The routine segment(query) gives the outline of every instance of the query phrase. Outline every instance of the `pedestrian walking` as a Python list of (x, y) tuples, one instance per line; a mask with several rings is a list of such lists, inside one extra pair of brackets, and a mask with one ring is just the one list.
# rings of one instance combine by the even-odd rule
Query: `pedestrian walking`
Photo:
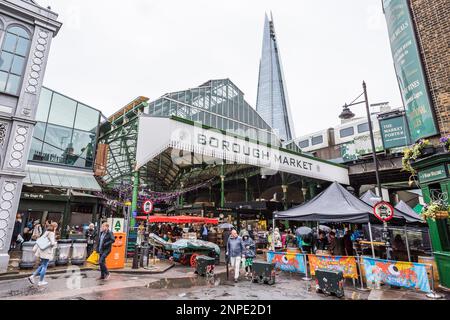
[(255, 242), (251, 239), (249, 234), (247, 233), (248, 234), (244, 234), (243, 239), (244, 248), (245, 248), (244, 254), (245, 258), (245, 262), (244, 264), (246, 273), (246, 277), (250, 276), (252, 272), (253, 259), (255, 258), (256, 254), (256, 247)]
[(141, 246), (144, 241), (145, 237), (145, 228), (144, 221), (142, 221), (139, 225), (137, 229), (137, 240), (136, 244), (139, 246)]
[(21, 237), (22, 221), (22, 217), (20, 213), (19, 212), (16, 216), (16, 218), (14, 226), (13, 233), (10, 246), (10, 250), (14, 250), (16, 248), (17, 244), (17, 242), (20, 242), (20, 238), (23, 239), (22, 235)]
[(33, 230), (31, 238), (32, 241), (35, 241), (42, 236), (43, 232), (42, 227), (39, 220), (35, 220), (37, 221), (34, 221)]
[(201, 236), (203, 241), (207, 241), (208, 239), (208, 229), (206, 225), (204, 224), (202, 227), (201, 232)]
[[(55, 231), (58, 227), (57, 223), (51, 223), (48, 227), (44, 233), (38, 240), (38, 241), (33, 248), (36, 257), (40, 259), (40, 263), (38, 269), (27, 279), (33, 284), (35, 284), (35, 277), (39, 275), (39, 279), (38, 286), (46, 286), (48, 283), (44, 280), (47, 270), (49, 262), (53, 260), (57, 243), (55, 236)], [(39, 239), (42, 238), (46, 240), (47, 244), (41, 244), (47, 246), (44, 248), (39, 243)]]
[(92, 223), (91, 223), (85, 233), (85, 237), (87, 241), (87, 254), (88, 258), (92, 253), (94, 249), (95, 241), (95, 240), (97, 236), (97, 232), (94, 224)]
[(112, 246), (115, 241), (115, 238), (113, 234), (109, 229), (109, 223), (102, 223), (101, 231), (97, 247), (97, 251), (100, 257), (99, 259), (99, 263), (101, 275), (97, 280), (109, 280), (110, 274), (106, 266), (106, 259), (112, 250)]
[(226, 254), (230, 259), (231, 265), (234, 269), (235, 274), (234, 275), (234, 280), (237, 284), (239, 277), (242, 259), (246, 259), (244, 254), (245, 248), (242, 239), (238, 234), (236, 230), (232, 230), (232, 231), (227, 243), (227, 249)]

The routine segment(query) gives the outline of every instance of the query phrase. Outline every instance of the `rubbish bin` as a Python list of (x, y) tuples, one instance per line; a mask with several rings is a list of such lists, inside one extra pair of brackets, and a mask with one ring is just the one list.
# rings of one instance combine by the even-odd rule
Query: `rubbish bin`
[(122, 269), (125, 267), (126, 251), (126, 233), (121, 233), (117, 232), (119, 233), (114, 233), (115, 238), (115, 242), (112, 246), (112, 248), (111, 252), (106, 259), (106, 265), (108, 269)]
[(87, 240), (85, 239), (74, 239), (73, 242), (72, 248), (71, 263), (73, 265), (82, 265), (85, 263), (87, 252)]
[(266, 283), (270, 285), (276, 284), (275, 283), (275, 265), (267, 262), (257, 261), (255, 261), (252, 266), (252, 282), (257, 282), (261, 284)]
[(325, 295), (329, 295), (333, 293), (340, 298), (344, 296), (344, 280), (342, 271), (331, 270), (321, 269), (317, 269), (315, 273), (316, 279), (317, 284), (316, 291), (324, 293)]
[(56, 261), (56, 265), (60, 266), (64, 265), (68, 265), (70, 256), (70, 251), (72, 244), (72, 240), (68, 239), (62, 239), (58, 241), (57, 256)]
[(21, 260), (19, 264), (19, 268), (22, 269), (32, 269), (34, 266), (37, 260), (34, 251), (33, 253), (33, 248), (37, 242), (33, 241), (28, 241), (30, 242), (24, 242), (22, 245), (22, 253)]
[(209, 274), (212, 275), (214, 272), (215, 265), (216, 263), (216, 259), (212, 257), (204, 256), (197, 256), (196, 259), (197, 260), (196, 269), (195, 273), (196, 273), (201, 276), (205, 276)]

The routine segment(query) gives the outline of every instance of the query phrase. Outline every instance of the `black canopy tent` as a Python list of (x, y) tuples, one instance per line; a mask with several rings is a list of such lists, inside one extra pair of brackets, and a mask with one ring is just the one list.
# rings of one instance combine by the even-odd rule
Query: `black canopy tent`
[[(373, 207), (353, 195), (341, 185), (335, 181), (333, 184), (317, 196), (308, 202), (283, 212), (276, 212), (273, 218), (278, 220), (305, 221), (328, 223), (341, 223), (368, 224), (373, 257), (375, 257), (375, 252), (373, 242), (371, 223), (374, 222), (378, 223), (380, 221), (373, 215)], [(398, 223), (409, 221), (406, 217), (400, 210), (394, 210), (394, 220)]]
[(274, 215), (274, 219), (296, 221), (304, 221), (338, 223), (350, 223), (361, 224), (365, 223), (369, 224), (369, 234), (371, 243), (372, 255), (375, 259), (375, 252), (373, 244), (373, 239), (371, 229), (371, 216), (373, 211), (372, 207), (360, 200), (338, 183), (334, 182), (325, 190), (308, 202), (283, 212), (278, 212)]
[[(423, 224), (424, 222), (418, 214), (403, 201), (401, 201), (394, 207), (394, 217), (403, 218), (407, 224)], [(380, 201), (380, 197), (378, 197), (373, 191), (369, 190), (361, 196), (360, 199), (361, 200), (372, 207), (373, 207)]]

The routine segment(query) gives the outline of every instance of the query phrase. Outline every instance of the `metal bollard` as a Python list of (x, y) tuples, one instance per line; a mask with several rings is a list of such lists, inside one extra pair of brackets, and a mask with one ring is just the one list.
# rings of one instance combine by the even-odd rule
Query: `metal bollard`
[(305, 277), (302, 278), (302, 280), (307, 281), (311, 281), (312, 279), (313, 278), (309, 277), (308, 271), (308, 267), (306, 255), (302, 255), (304, 256), (305, 272)]
[(137, 244), (135, 247), (135, 249), (132, 264), (132, 269), (139, 269), (139, 264), (140, 252), (140, 248)]
[(433, 265), (429, 265), (431, 266), (431, 292), (426, 295), (428, 298), (435, 299), (442, 299), (443, 297), (443, 296), (435, 292), (434, 275), (434, 270)]

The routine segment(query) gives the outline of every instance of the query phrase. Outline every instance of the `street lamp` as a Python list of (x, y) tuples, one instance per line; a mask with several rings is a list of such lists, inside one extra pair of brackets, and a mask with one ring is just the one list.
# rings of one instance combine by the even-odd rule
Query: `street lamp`
[[(363, 91), (352, 103), (344, 105), (343, 110), (338, 118), (346, 120), (351, 119), (356, 115), (348, 108), (351, 106), (357, 105), (365, 103), (368, 121), (372, 150), (372, 155), (375, 168), (375, 172), (378, 191), (382, 200), (382, 189), (379, 174), (379, 167), (377, 159), (375, 144), (372, 122), (367, 91), (367, 87), (365, 81), (363, 81)], [(387, 259), (391, 259), (390, 250), (390, 243), (389, 234), (387, 228), (387, 222), (383, 222), (383, 235), (385, 239), (386, 243), (386, 247)], [(362, 96), (364, 96), (364, 100), (358, 101)]]

